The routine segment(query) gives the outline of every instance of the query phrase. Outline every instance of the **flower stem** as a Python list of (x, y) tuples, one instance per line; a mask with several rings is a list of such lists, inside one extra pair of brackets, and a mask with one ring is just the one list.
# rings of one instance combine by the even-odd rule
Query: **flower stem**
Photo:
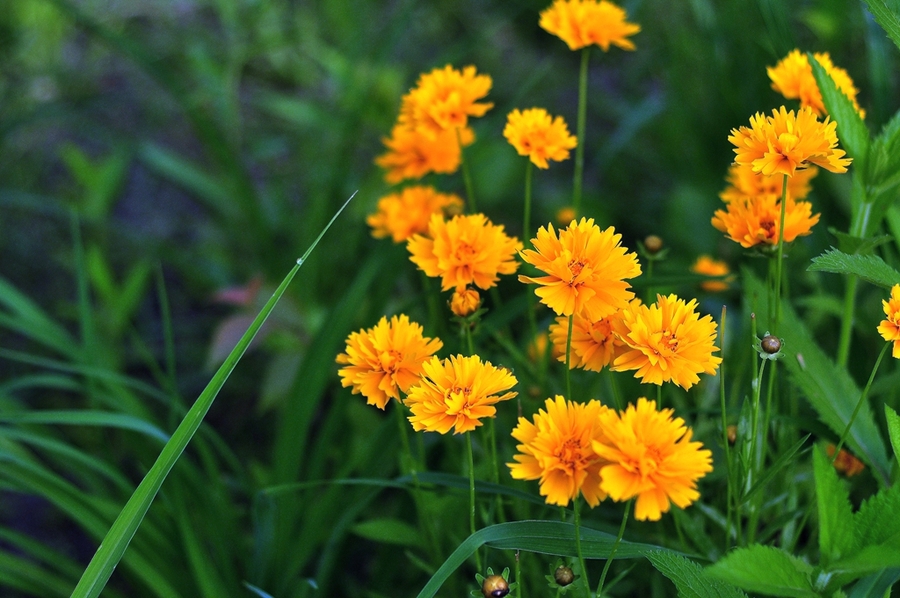
[(842, 318), (837, 357), (837, 365), (842, 368), (846, 367), (849, 355), (853, 321), (853, 314), (855, 306), (855, 295), (859, 278), (855, 275), (851, 274), (847, 276), (844, 303), (844, 310)]
[(589, 51), (589, 47), (585, 47), (582, 51), (582, 55), (579, 80), (579, 100), (577, 120), (577, 141), (573, 187), (573, 207), (576, 217), (580, 215), (580, 207), (582, 196), (582, 186), (584, 166), (584, 156), (586, 121), (587, 95)]
[(571, 378), (570, 374), (571, 368), (571, 345), (573, 326), (574, 315), (569, 315), (568, 320), (568, 326), (566, 346), (565, 374), (566, 382), (566, 397), (571, 401), (573, 400), (571, 388)]
[(477, 213), (477, 205), (472, 181), (467, 162), (465, 159), (465, 152), (463, 146), (461, 134), (461, 129), (457, 126), (456, 131), (457, 140), (460, 150), (460, 162), (466, 191), (469, 210), (469, 213)]
[[(754, 395), (752, 407), (751, 438), (751, 450), (749, 458), (750, 465), (747, 474), (745, 484), (744, 493), (749, 492), (752, 487), (757, 481), (757, 475), (761, 466), (757, 457), (759, 449), (759, 410), (761, 394), (761, 390), (765, 367), (768, 360), (762, 358), (755, 384)], [(751, 511), (748, 532), (748, 542), (752, 544), (755, 536), (756, 518), (756, 511)]]
[(719, 339), (720, 356), (723, 358), (718, 371), (722, 434), (723, 432), (723, 447), (725, 454), (725, 459), (728, 470), (726, 478), (727, 485), (725, 547), (726, 551), (730, 548), (731, 536), (732, 507), (733, 493), (732, 467), (730, 445), (728, 437), (728, 426), (727, 409), (725, 392), (724, 369), (725, 364), (724, 353), (726, 318), (726, 306), (722, 306), (719, 334)]
[(591, 598), (590, 590), (590, 586), (587, 569), (582, 550), (580, 534), (580, 494), (575, 496), (574, 501), (574, 519), (575, 531), (576, 549), (582, 574), (583, 587), (584, 587), (587, 598)]
[(769, 315), (773, 323), (772, 330), (772, 335), (777, 335), (781, 309), (780, 302), (782, 282), (782, 269), (784, 238), (784, 227), (788, 184), (789, 176), (785, 173), (782, 184), (783, 186), (781, 200), (781, 207), (779, 225), (777, 258), (775, 288), (775, 298), (774, 313)]
[[(470, 510), (469, 508), (470, 535), (475, 533), (475, 490), (474, 467), (473, 450), (472, 445), (471, 432), (466, 432), (466, 437), (469, 477), (469, 488)], [(480, 554), (480, 549), (475, 549), (476, 566), (479, 573), (482, 571), (482, 566)]]
[(601, 598), (603, 588), (608, 571), (617, 551), (619, 545), (623, 537), (630, 511), (634, 502), (634, 499), (629, 499), (625, 506), (623, 517), (616, 539), (604, 566), (598, 586), (596, 594), (596, 598)]
[(858, 402), (850, 418), (846, 427), (840, 437), (839, 442), (835, 449), (832, 459), (833, 464), (843, 445), (862, 406), (865, 402), (869, 391), (873, 383), (876, 374), (882, 360), (888, 348), (893, 345), (890, 343), (885, 343), (878, 357), (865, 387), (861, 394)]
[(533, 170), (533, 164), (529, 159), (526, 166), (524, 204), (523, 229), (523, 237), (530, 238), (531, 232), (531, 221), (532, 188)]

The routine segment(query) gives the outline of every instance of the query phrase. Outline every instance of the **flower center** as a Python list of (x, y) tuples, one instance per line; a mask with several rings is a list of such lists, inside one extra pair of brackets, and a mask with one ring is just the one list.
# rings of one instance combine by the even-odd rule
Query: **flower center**
[(553, 455), (564, 465), (566, 470), (570, 475), (583, 464), (584, 458), (581, 443), (576, 439), (569, 439), (565, 440)]

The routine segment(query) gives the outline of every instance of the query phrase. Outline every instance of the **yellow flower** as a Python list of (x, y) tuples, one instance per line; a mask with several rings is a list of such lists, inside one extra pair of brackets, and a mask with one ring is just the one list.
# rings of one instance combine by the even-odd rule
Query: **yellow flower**
[(618, 6), (605, 0), (555, 0), (550, 7), (541, 12), (539, 26), (548, 32), (561, 38), (572, 51), (595, 44), (607, 52), (611, 44), (626, 50), (634, 50), (635, 46), (627, 37), (640, 32), (640, 26), (626, 21), (626, 12)]
[(458, 215), (447, 222), (437, 213), (431, 217), (427, 236), (414, 234), (409, 240), (407, 247), (411, 255), (410, 259), (430, 277), (442, 277), (442, 290), (457, 289), (473, 284), (482, 289), (487, 289), (495, 285), (498, 280), (498, 274), (513, 274), (518, 267), (518, 262), (513, 258), (522, 245), (517, 238), (506, 236), (503, 225), (494, 225), (482, 214)]
[(577, 215), (574, 209), (570, 206), (566, 206), (558, 210), (556, 214), (556, 221), (559, 226), (568, 226), (574, 219), (575, 221)]
[(900, 284), (895, 284), (891, 290), (891, 296), (889, 301), (883, 301), (883, 309), (887, 318), (880, 323), (878, 327), (878, 331), (886, 342), (893, 342), (892, 355), (895, 358), (900, 359)]
[[(780, 174), (770, 175), (755, 173), (751, 164), (731, 164), (726, 180), (730, 184), (720, 194), (720, 198), (727, 203), (739, 199), (744, 200), (762, 195), (773, 195), (779, 200), (782, 194), (784, 177)], [(788, 198), (799, 201), (805, 198), (811, 190), (810, 180), (818, 174), (818, 168), (811, 166), (802, 170), (798, 170), (788, 180)]]
[(377, 211), (367, 217), (367, 223), (372, 229), (372, 236), (378, 238), (391, 237), (396, 244), (405, 241), (414, 234), (427, 232), (431, 215), (436, 214), (459, 213), (464, 203), (458, 195), (441, 193), (429, 186), (410, 186), (397, 193), (392, 193), (381, 198), (378, 202)]
[(594, 450), (602, 458), (611, 463), (600, 469), (601, 488), (612, 500), (623, 501), (636, 497), (635, 516), (637, 520), (660, 520), (661, 514), (669, 511), (671, 502), (683, 509), (699, 498), (696, 481), (712, 470), (711, 451), (702, 448), (702, 442), (691, 442), (692, 432), (681, 418), (672, 419), (673, 409), (657, 411), (655, 401), (639, 398), (636, 406), (630, 405), (621, 415), (612, 410), (600, 414), (600, 433), (593, 443)]
[[(731, 273), (726, 262), (712, 259), (709, 255), (700, 255), (691, 268), (692, 272), (709, 276), (724, 276)], [(718, 292), (727, 290), (729, 287), (729, 282), (733, 281), (735, 277), (729, 277), (723, 280), (714, 280), (704, 281), (700, 283), (701, 289), (711, 292)]]
[[(625, 345), (612, 331), (612, 321), (619, 317), (619, 311), (598, 321), (593, 322), (581, 315), (573, 315), (573, 325), (570, 358), (570, 368), (583, 368), (589, 371), (600, 371), (605, 367), (611, 364), (623, 351)], [(556, 322), (550, 326), (550, 335), (558, 361), (565, 363), (568, 326), (568, 317), (556, 317)]]
[(637, 370), (634, 376), (642, 378), (642, 382), (660, 385), (664, 382), (671, 381), (687, 390), (699, 381), (698, 373), (714, 374), (722, 359), (712, 355), (719, 350), (715, 345), (717, 325), (708, 314), (701, 319), (696, 311), (697, 303), (694, 299), (687, 303), (673, 294), (667, 296), (657, 295), (657, 303), (647, 306), (635, 300), (621, 312), (621, 318), (613, 321), (614, 331), (627, 347), (622, 355), (615, 360), (611, 369), (615, 371)]
[(385, 181), (392, 184), (408, 179), (418, 179), (430, 173), (452, 174), (459, 168), (461, 161), (461, 153), (460, 144), (467, 146), (474, 142), (474, 132), (467, 127), (456, 131), (449, 130), (436, 135), (425, 134), (421, 131), (398, 123), (392, 130), (391, 137), (381, 139), (389, 151), (375, 159), (375, 163), (386, 170)]
[(517, 392), (505, 392), (517, 384), (516, 378), (506, 368), (498, 368), (487, 362), (482, 362), (479, 356), (467, 356), (457, 355), (444, 360), (434, 357), (423, 365), (423, 373), (419, 383), (411, 387), (404, 402), (410, 408), (413, 415), (408, 418), (416, 431), (431, 431), (445, 434), (453, 428), (455, 434), (471, 431), (482, 424), (481, 418), (494, 417), (496, 412), (495, 403), (516, 397)]
[(770, 175), (778, 173), (793, 176), (796, 170), (815, 164), (835, 173), (845, 173), (852, 159), (844, 157), (845, 151), (837, 149), (836, 123), (827, 116), (824, 122), (819, 121), (810, 107), (801, 108), (796, 114), (783, 106), (768, 117), (759, 112), (750, 119), (751, 126), (732, 130), (728, 139), (735, 146), (736, 162), (740, 164), (751, 164), (754, 172)]
[(465, 317), (475, 312), (480, 305), (481, 301), (479, 293), (474, 289), (465, 286), (464, 288), (455, 290), (450, 302), (450, 308), (453, 313), (460, 317)]
[(528, 156), (531, 162), (540, 168), (545, 169), (549, 167), (548, 160), (561, 161), (569, 159), (569, 151), (577, 146), (577, 139), (569, 134), (565, 121), (559, 116), (552, 118), (543, 108), (533, 108), (522, 111), (515, 109), (509, 114), (503, 134), (509, 143), (515, 148), (519, 155)]
[(531, 240), (535, 250), (520, 251), (522, 259), (548, 275), (541, 277), (518, 276), (520, 281), (539, 285), (535, 292), (541, 301), (560, 315), (582, 314), (592, 321), (598, 321), (624, 307), (634, 295), (629, 289), (631, 285), (624, 280), (640, 276), (641, 270), (635, 253), (628, 253), (620, 244), (621, 236), (611, 227), (602, 232), (592, 219), (582, 218), (580, 222), (574, 221), (557, 235), (551, 223), (538, 230), (537, 237)]
[(546, 503), (566, 507), (580, 492), (591, 507), (596, 506), (607, 494), (601, 490), (599, 470), (610, 462), (598, 457), (593, 448), (593, 439), (600, 434), (598, 427), (599, 417), (609, 410), (594, 399), (585, 404), (570, 402), (558, 395), (553, 399), (546, 399), (545, 406), (533, 418), (533, 423), (520, 416), (518, 424), (511, 435), (522, 444), (516, 446), (520, 454), (514, 455), (515, 462), (507, 464), (514, 479), (540, 480), (540, 494), (546, 497)]
[(374, 328), (352, 333), (347, 337), (345, 353), (338, 354), (335, 362), (347, 365), (339, 370), (343, 388), (352, 386), (352, 394), (361, 394), (367, 398), (367, 404), (374, 405), (383, 410), (391, 397), (400, 400), (399, 392), (407, 392), (411, 385), (417, 382), (423, 370), (423, 364), (442, 347), (442, 340), (424, 337), (422, 326), (409, 320), (407, 315), (392, 316), (390, 322), (383, 316)]
[[(780, 197), (773, 194), (767, 194), (743, 199), (734, 199), (727, 204), (725, 210), (717, 210), (711, 222), (714, 227), (723, 232), (731, 239), (746, 248), (761, 246), (764, 250), (766, 246), (775, 247), (778, 242), (781, 206)], [(785, 207), (785, 223), (783, 239), (787, 243), (794, 241), (797, 237), (811, 234), (811, 229), (819, 220), (819, 214), (812, 214), (810, 202), (788, 200)]]
[(469, 116), (478, 117), (483, 116), (494, 104), (477, 102), (486, 96), (493, 84), (490, 76), (483, 74), (477, 75), (475, 66), (468, 66), (459, 71), (447, 64), (443, 69), (437, 68), (426, 74), (421, 75), (415, 88), (403, 97), (399, 122), (428, 135), (435, 136), (449, 130), (455, 135), (457, 130), (467, 126)]
[[(825, 106), (806, 53), (801, 53), (798, 49), (794, 49), (774, 67), (767, 67), (767, 73), (772, 82), (772, 88), (788, 99), (799, 99), (801, 107), (809, 107), (819, 116), (826, 114)], [(834, 65), (829, 54), (825, 53), (814, 53), (814, 58), (831, 77), (838, 89), (849, 99), (861, 118), (865, 118), (865, 111), (856, 103), (858, 91), (847, 71)]]

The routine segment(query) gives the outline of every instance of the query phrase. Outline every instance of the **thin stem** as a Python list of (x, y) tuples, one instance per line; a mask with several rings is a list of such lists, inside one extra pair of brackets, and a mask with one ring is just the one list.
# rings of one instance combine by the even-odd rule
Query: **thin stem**
[(848, 361), (852, 330), (855, 305), (855, 295), (858, 283), (858, 276), (851, 274), (847, 276), (844, 303), (844, 308), (841, 325), (837, 358), (837, 365), (842, 368), (846, 367)]
[[(474, 467), (473, 450), (472, 445), (471, 432), (466, 432), (466, 439), (468, 463), (469, 483), (469, 488), (470, 510), (469, 508), (470, 535), (475, 533), (475, 490)], [(482, 570), (482, 566), (480, 554), (480, 550), (476, 549), (475, 553), (476, 565), (479, 574)]]
[(882, 360), (888, 348), (893, 345), (890, 343), (885, 343), (878, 357), (865, 387), (846, 427), (841, 436), (833, 456), (832, 461), (833, 464), (844, 444), (847, 436), (862, 406), (865, 402), (869, 391), (873, 383), (876, 374)]
[(579, 100), (577, 122), (577, 141), (573, 187), (573, 207), (576, 217), (580, 214), (580, 208), (582, 196), (582, 186), (584, 166), (584, 156), (586, 121), (588, 73), (589, 47), (585, 47), (582, 51), (582, 55), (579, 82)]
[(566, 370), (565, 374), (566, 380), (566, 397), (571, 401), (573, 400), (571, 388), (571, 378), (570, 374), (571, 362), (571, 345), (574, 315), (570, 315), (568, 318), (568, 326), (566, 346), (565, 365)]
[(784, 228), (788, 183), (789, 177), (786, 173), (783, 177), (779, 227), (776, 271), (775, 290), (775, 296), (774, 317), (770, 313), (770, 318), (773, 322), (772, 334), (777, 335), (781, 309), (780, 303), (782, 280), (782, 269), (784, 238)]
[(403, 472), (409, 474), (413, 482), (413, 498), (419, 518), (424, 528), (427, 542), (433, 558), (438, 558), (440, 553), (437, 541), (430, 520), (427, 516), (422, 497), (422, 492), (417, 472), (417, 460), (413, 457), (409, 435), (409, 423), (405, 416), (402, 401), (392, 408), (396, 413), (404, 453), (401, 457), (401, 468)]
[[(495, 484), (499, 484), (499, 470), (495, 429), (495, 417), (490, 417), (488, 424), (489, 440), (491, 448), (492, 470), (492, 479)], [(503, 509), (503, 503), (500, 493), (495, 494), (497, 513), (497, 520), (502, 523), (506, 521)]]
[(580, 494), (574, 498), (574, 519), (575, 531), (576, 549), (582, 574), (583, 587), (584, 587), (587, 598), (591, 598), (590, 591), (590, 586), (587, 569), (582, 550), (580, 534)]
[(523, 229), (523, 237), (530, 237), (531, 233), (531, 221), (532, 187), (533, 172), (534, 166), (529, 158), (526, 165), (525, 184), (524, 206)]
[(601, 598), (605, 581), (608, 571), (617, 551), (619, 545), (623, 537), (630, 511), (633, 505), (634, 499), (631, 499), (626, 503), (622, 520), (616, 539), (609, 556), (604, 566), (596, 594), (596, 598)]
[[(761, 390), (765, 366), (768, 360), (762, 359), (755, 384), (753, 404), (752, 405), (751, 442), (750, 465), (747, 474), (744, 492), (748, 492), (757, 480), (757, 474), (761, 465), (758, 460), (759, 442), (758, 436), (759, 420), (759, 409), (761, 394)], [(750, 514), (750, 521), (748, 525), (748, 541), (751, 545), (755, 536), (756, 518), (757, 511), (753, 509)]]
[(460, 150), (460, 160), (464, 183), (466, 190), (468, 205), (470, 213), (477, 213), (477, 205), (470, 173), (469, 170), (467, 161), (465, 159), (465, 152), (463, 146), (461, 135), (461, 130), (458, 126), (456, 129), (457, 140)]
[(726, 464), (728, 471), (726, 479), (727, 485), (726, 516), (726, 532), (725, 547), (726, 551), (730, 548), (732, 511), (733, 488), (730, 445), (728, 435), (728, 428), (727, 409), (725, 391), (724, 369), (725, 365), (724, 353), (726, 318), (726, 306), (722, 306), (719, 334), (719, 343), (721, 362), (718, 369), (720, 399), (721, 421), (723, 437), (723, 446)]
[(517, 586), (516, 594), (518, 598), (522, 598), (523, 592), (523, 583), (521, 573), (520, 553), (517, 549), (515, 556), (515, 578)]

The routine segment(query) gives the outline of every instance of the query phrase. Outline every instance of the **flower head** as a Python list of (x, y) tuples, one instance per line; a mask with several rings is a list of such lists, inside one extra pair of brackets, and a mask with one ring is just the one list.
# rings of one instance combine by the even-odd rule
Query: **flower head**
[[(611, 315), (594, 322), (579, 314), (573, 315), (573, 321), (570, 360), (570, 368), (583, 368), (589, 371), (600, 371), (605, 367), (611, 364), (622, 353), (625, 346), (613, 332), (613, 320), (619, 317), (619, 311)], [(568, 323), (568, 317), (559, 316), (550, 327), (550, 337), (554, 346), (554, 353), (559, 361), (564, 363), (567, 343)]]
[[(819, 116), (826, 114), (822, 96), (815, 79), (807, 54), (795, 49), (773, 67), (767, 67), (767, 73), (772, 82), (772, 88), (788, 99), (799, 99), (801, 107), (809, 107)], [(858, 91), (847, 71), (834, 65), (829, 54), (825, 53), (814, 53), (814, 58), (830, 76), (838, 88), (851, 102), (860, 117), (864, 118), (866, 112), (856, 103)]]
[(423, 373), (419, 383), (411, 387), (404, 403), (410, 407), (413, 416), (408, 418), (416, 431), (425, 430), (445, 434), (453, 428), (456, 434), (473, 430), (482, 424), (481, 418), (496, 416), (496, 402), (514, 398), (518, 392), (506, 392), (518, 382), (509, 370), (495, 367), (488, 362), (482, 362), (479, 356), (467, 356), (457, 355), (444, 360), (434, 357), (423, 365)]
[[(692, 272), (704, 275), (718, 277), (728, 275), (730, 271), (727, 264), (723, 261), (715, 260), (707, 255), (701, 255), (691, 267)], [(727, 290), (729, 287), (729, 282), (733, 280), (733, 276), (723, 280), (709, 280), (701, 282), (700, 286), (704, 290), (711, 292), (718, 292)]]
[(577, 139), (570, 134), (563, 118), (559, 116), (552, 118), (543, 108), (533, 108), (522, 111), (515, 109), (509, 114), (503, 134), (509, 143), (515, 148), (519, 155), (528, 156), (531, 162), (540, 168), (545, 169), (549, 167), (548, 160), (561, 161), (568, 159), (570, 150), (577, 146)]
[(396, 244), (405, 241), (414, 234), (427, 232), (430, 219), (433, 214), (458, 213), (464, 204), (458, 195), (441, 193), (429, 186), (412, 186), (404, 188), (402, 191), (384, 196), (378, 202), (377, 211), (367, 217), (367, 223), (372, 229), (372, 235), (377, 238), (391, 237)]
[(626, 21), (626, 12), (618, 6), (605, 0), (554, 0), (553, 4), (540, 13), (540, 27), (563, 40), (572, 51), (595, 44), (607, 52), (611, 44), (626, 50), (634, 50), (635, 46), (627, 37), (640, 32), (640, 26)]
[(688, 303), (674, 295), (658, 295), (656, 304), (647, 306), (635, 301), (622, 311), (621, 318), (614, 321), (614, 330), (626, 347), (622, 355), (615, 360), (611, 369), (615, 371), (637, 370), (634, 376), (642, 378), (642, 382), (660, 385), (664, 382), (671, 381), (687, 390), (699, 381), (698, 373), (714, 374), (722, 359), (712, 354), (719, 350), (715, 345), (717, 325), (708, 314), (701, 318), (696, 311), (697, 302), (693, 299)]
[(462, 317), (468, 316), (475, 312), (479, 307), (481, 303), (480, 295), (476, 290), (469, 287), (465, 287), (456, 289), (451, 299), (450, 304), (451, 311), (457, 316)]
[(520, 282), (537, 284), (536, 295), (560, 316), (581, 313), (591, 321), (598, 321), (625, 306), (634, 295), (625, 279), (637, 277), (642, 272), (636, 255), (620, 245), (621, 236), (611, 226), (602, 232), (592, 219), (574, 221), (557, 235), (552, 225), (541, 227), (532, 242), (535, 249), (520, 251), (521, 258), (547, 274), (536, 278), (519, 275)]
[(425, 134), (421, 130), (402, 124), (396, 124), (392, 130), (391, 137), (381, 139), (389, 151), (375, 159), (375, 163), (386, 170), (385, 181), (392, 184), (408, 179), (418, 179), (430, 173), (453, 174), (461, 165), (461, 146), (467, 146), (474, 142), (474, 132), (468, 127), (455, 131), (449, 130), (436, 135)]
[(570, 402), (558, 395), (553, 399), (546, 399), (545, 406), (533, 417), (533, 423), (523, 417), (519, 418), (517, 426), (511, 435), (522, 444), (516, 446), (520, 454), (513, 455), (515, 462), (507, 464), (514, 479), (540, 480), (540, 494), (546, 497), (546, 503), (565, 507), (580, 493), (593, 508), (607, 496), (601, 489), (599, 471), (610, 462), (597, 456), (593, 448), (593, 439), (601, 433), (598, 429), (599, 417), (609, 410), (594, 399), (585, 404)]
[(692, 432), (681, 418), (672, 419), (673, 409), (657, 410), (655, 401), (639, 398), (636, 405), (630, 405), (621, 415), (611, 410), (599, 415), (601, 433), (593, 443), (594, 452), (610, 463), (600, 469), (601, 483), (599, 488), (615, 501), (624, 501), (637, 496), (634, 515), (637, 520), (660, 520), (661, 514), (669, 511), (671, 502), (683, 509), (699, 498), (696, 481), (712, 470), (711, 451), (703, 449), (700, 442), (691, 442)]
[[(743, 199), (736, 199), (729, 202), (724, 210), (716, 210), (711, 222), (714, 227), (723, 232), (731, 239), (746, 248), (759, 246), (764, 249), (774, 247), (778, 244), (781, 207), (780, 198), (772, 194), (767, 194)], [(805, 201), (793, 201), (789, 199), (785, 206), (784, 234), (783, 238), (786, 243), (794, 241), (797, 237), (811, 234), (811, 229), (819, 220), (819, 214), (812, 214), (812, 204)]]
[(883, 309), (887, 319), (881, 321), (878, 327), (878, 331), (886, 342), (893, 342), (892, 355), (895, 358), (900, 359), (900, 284), (895, 284), (891, 290), (891, 296), (889, 301), (883, 301)]
[(367, 403), (383, 410), (390, 398), (400, 399), (399, 392), (405, 392), (418, 381), (425, 362), (442, 347), (442, 340), (424, 337), (422, 326), (409, 320), (408, 316), (400, 314), (388, 320), (384, 316), (373, 328), (352, 333), (347, 337), (345, 353), (338, 354), (335, 362), (347, 365), (339, 370), (343, 388), (352, 386), (353, 394), (361, 394), (367, 398)]
[(494, 105), (488, 102), (482, 103), (477, 101), (486, 96), (492, 85), (491, 77), (484, 74), (476, 74), (475, 66), (467, 66), (460, 71), (455, 69), (449, 64), (442, 68), (437, 68), (426, 74), (421, 75), (415, 88), (403, 97), (400, 116), (400, 122), (431, 136), (436, 136), (448, 130), (456, 135), (456, 130), (467, 126), (469, 116), (476, 117), (482, 116)]
[(487, 289), (495, 285), (498, 280), (498, 274), (513, 274), (519, 266), (514, 256), (522, 246), (517, 238), (506, 236), (503, 225), (494, 225), (482, 214), (468, 215), (457, 215), (447, 222), (439, 215), (433, 215), (430, 221), (427, 235), (414, 235), (409, 239), (407, 247), (411, 255), (410, 259), (429, 276), (442, 278), (442, 290), (457, 289), (473, 284), (482, 289)]
[[(755, 172), (751, 164), (731, 164), (726, 179), (729, 185), (720, 194), (720, 198), (726, 203), (737, 200), (745, 200), (762, 195), (772, 195), (778, 199), (782, 196), (784, 176), (780, 174), (766, 175)], [(788, 188), (787, 195), (788, 199), (798, 201), (804, 199), (809, 193), (811, 189), (810, 181), (818, 174), (818, 168), (813, 165), (805, 169), (796, 171), (794, 175), (788, 178)]]
[(795, 113), (782, 106), (769, 116), (758, 113), (750, 119), (751, 126), (732, 130), (728, 140), (735, 145), (736, 162), (740, 164), (752, 164), (753, 171), (769, 175), (777, 173), (793, 176), (796, 170), (815, 164), (835, 173), (845, 173), (852, 159), (844, 157), (845, 151), (837, 149), (836, 123), (827, 116), (824, 122), (820, 122), (810, 107), (802, 108)]

